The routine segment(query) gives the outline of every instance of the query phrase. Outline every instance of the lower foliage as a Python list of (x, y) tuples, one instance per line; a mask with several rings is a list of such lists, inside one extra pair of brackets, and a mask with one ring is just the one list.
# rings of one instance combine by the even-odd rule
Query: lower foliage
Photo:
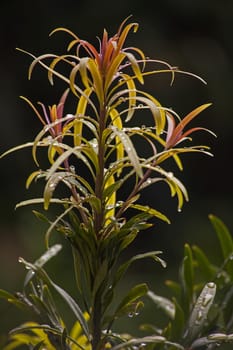
[[(184, 256), (179, 271), (179, 281), (165, 281), (172, 294), (171, 299), (156, 294), (148, 288), (146, 284), (140, 284), (131, 289), (122, 299), (113, 313), (105, 313), (105, 328), (102, 332), (101, 337), (102, 349), (131, 349), (182, 350), (205, 349), (211, 350), (216, 348), (231, 349), (225, 344), (232, 344), (233, 340), (233, 240), (227, 228), (219, 218), (211, 215), (210, 220), (215, 230), (219, 243), (219, 255), (217, 261), (210, 261), (207, 254), (199, 247), (186, 244), (184, 248)], [(44, 269), (44, 265), (53, 257), (59, 253), (61, 246), (57, 244), (47, 250), (44, 255), (32, 264), (21, 258), (20, 262), (24, 264), (27, 271), (24, 282), (23, 290), (13, 295), (1, 289), (0, 296), (21, 309), (30, 313), (32, 321), (27, 322), (14, 329), (10, 333), (8, 342), (2, 349), (7, 350), (19, 349), (40, 350), (88, 350), (92, 349), (91, 341), (90, 316), (88, 312), (84, 312), (75, 300), (62, 288), (52, 281)], [(141, 329), (147, 334), (143, 337), (137, 339), (128, 333), (120, 334), (114, 332), (114, 320), (124, 316), (129, 316), (130, 312), (136, 314), (140, 312), (143, 305), (141, 298), (146, 296), (151, 300), (156, 313), (158, 309), (163, 312), (167, 320), (165, 327), (158, 324), (142, 324)], [(59, 311), (54, 300), (54, 292), (58, 293), (73, 314), (75, 321), (70, 330)], [(129, 262), (118, 267), (118, 274), (125, 273), (130, 264)], [(153, 256), (152, 253), (138, 255), (132, 259), (131, 264), (135, 260)], [(165, 266), (164, 262), (157, 257), (160, 262)], [(219, 256), (221, 256), (221, 260), (219, 264)]]

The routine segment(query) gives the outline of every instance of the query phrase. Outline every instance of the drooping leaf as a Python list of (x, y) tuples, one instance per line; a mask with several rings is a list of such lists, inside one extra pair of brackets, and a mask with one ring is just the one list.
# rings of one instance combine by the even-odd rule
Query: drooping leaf
[(173, 302), (167, 298), (164, 297), (156, 294), (149, 290), (147, 294), (150, 299), (154, 302), (158, 309), (161, 309), (169, 318), (173, 320), (175, 315), (175, 306), (174, 302)]
[(113, 285), (117, 284), (120, 279), (121, 279), (133, 262), (135, 262), (135, 261), (147, 258), (151, 258), (155, 261), (160, 263), (163, 267), (166, 267), (166, 265), (165, 261), (161, 259), (158, 255), (159, 255), (163, 252), (159, 251), (153, 251), (142, 254), (138, 254), (134, 256), (126, 262), (121, 265), (118, 269), (115, 275), (114, 281)]
[[(114, 318), (117, 318), (123, 315), (133, 312), (135, 306), (137, 307), (137, 304), (135, 304), (136, 301), (143, 296), (148, 292), (148, 288), (146, 284), (144, 282), (143, 284), (139, 284), (135, 286), (130, 290), (117, 307), (115, 312), (114, 313)], [(135, 310), (137, 313), (137, 309)]]
[[(49, 260), (55, 256), (61, 251), (62, 247), (63, 246), (59, 244), (55, 244), (46, 250), (46, 252), (38, 259), (34, 262), (34, 265), (39, 267), (43, 267)], [(26, 275), (24, 282), (24, 288), (28, 284), (33, 277), (34, 276), (34, 272), (33, 274), (31, 269)]]
[(113, 131), (119, 138), (122, 143), (127, 154), (131, 162), (133, 167), (134, 167), (135, 171), (140, 178), (142, 178), (143, 174), (139, 159), (137, 153), (133, 144), (129, 136), (122, 130), (120, 130), (116, 128), (114, 128)]

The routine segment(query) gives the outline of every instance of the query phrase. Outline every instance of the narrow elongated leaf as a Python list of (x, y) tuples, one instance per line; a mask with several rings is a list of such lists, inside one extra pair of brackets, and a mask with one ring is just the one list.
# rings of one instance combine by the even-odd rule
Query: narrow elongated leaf
[[(112, 120), (113, 125), (119, 130), (122, 130), (122, 121), (120, 115), (116, 109), (112, 109), (109, 114)], [(124, 146), (119, 137), (120, 136), (116, 136), (116, 145), (117, 161), (122, 159), (124, 156)], [(121, 174), (122, 169), (120, 166), (117, 173), (119, 177), (120, 173)]]
[(63, 289), (53, 282), (47, 274), (42, 268), (30, 263), (26, 261), (22, 258), (19, 258), (19, 262), (22, 262), (25, 266), (27, 268), (32, 270), (40, 276), (40, 277), (46, 284), (51, 285), (64, 300), (69, 306), (70, 308), (73, 312), (82, 327), (83, 330), (88, 339), (90, 335), (87, 323), (79, 306), (78, 305), (70, 295)]
[[(27, 200), (21, 202), (16, 205), (16, 209), (23, 206), (37, 204), (43, 204), (44, 202), (44, 198), (35, 198)], [(72, 204), (72, 202), (68, 200), (67, 200), (52, 198), (50, 201), (50, 203), (60, 204), (64, 205), (65, 204)]]
[(218, 238), (221, 247), (223, 258), (228, 261), (226, 264), (226, 268), (230, 275), (231, 276), (233, 276), (233, 260), (232, 262), (233, 254), (233, 240), (230, 233), (228, 229), (222, 221), (217, 217), (213, 215), (209, 215), (209, 218), (214, 228)]
[(150, 109), (154, 119), (156, 128), (156, 134), (159, 135), (163, 132), (166, 119), (165, 116), (165, 111), (162, 109), (160, 104), (153, 96), (149, 95), (148, 96), (148, 97), (141, 96), (137, 96), (137, 101), (142, 103)]
[(88, 68), (91, 75), (93, 79), (94, 90), (97, 96), (100, 103), (102, 104), (104, 100), (103, 89), (103, 82), (101, 77), (100, 72), (96, 63), (94, 59), (89, 59), (88, 64)]
[(34, 143), (35, 142), (27, 142), (27, 143), (14, 147), (6, 151), (2, 154), (0, 155), (0, 159), (14, 152), (28, 147), (32, 147)]
[(205, 280), (213, 280), (216, 273), (217, 268), (214, 267), (209, 260), (205, 253), (197, 246), (193, 246), (192, 249), (194, 253), (196, 262), (197, 262), (198, 266), (198, 271), (200, 271), (203, 276)]
[(186, 315), (188, 315), (192, 306), (193, 301), (194, 283), (193, 278), (194, 280), (194, 272), (192, 252), (190, 246), (187, 244), (185, 244), (184, 251), (184, 258), (181, 271), (181, 279), (183, 290), (183, 294), (185, 307), (185, 311)]
[(116, 318), (125, 314), (128, 314), (130, 311), (131, 313), (131, 305), (141, 297), (145, 295), (148, 291), (148, 288), (146, 284), (144, 282), (143, 284), (139, 284), (133, 287), (123, 299), (118, 306), (114, 314), (114, 318)]
[[(56, 244), (47, 249), (47, 250), (41, 257), (34, 262), (34, 265), (39, 267), (43, 267), (49, 260), (55, 256), (61, 251), (62, 247), (62, 245), (58, 244)], [(31, 269), (27, 274), (24, 281), (24, 288), (28, 284), (33, 277), (34, 276), (34, 272), (33, 274)]]
[(119, 68), (119, 66), (124, 59), (125, 57), (125, 53), (119, 53), (113, 60), (110, 66), (107, 71), (105, 82), (105, 86), (104, 87), (106, 91), (107, 91), (113, 80), (115, 74)]
[(151, 258), (155, 261), (160, 263), (163, 267), (166, 267), (166, 262), (159, 257), (158, 255), (162, 253), (161, 251), (153, 251), (142, 254), (138, 254), (134, 256), (125, 263), (120, 266), (117, 271), (115, 275), (113, 286), (114, 285), (121, 279), (133, 262), (135, 262), (135, 261), (147, 258)]
[(113, 132), (118, 136), (121, 141), (128, 156), (137, 174), (141, 179), (143, 175), (143, 174), (140, 162), (137, 154), (133, 144), (129, 137), (123, 130), (118, 130), (120, 129), (113, 128)]
[(136, 77), (141, 84), (145, 83), (144, 82), (143, 76), (139, 65), (136, 58), (135, 57), (132, 53), (126, 52), (125, 53), (126, 57), (127, 57), (131, 64), (132, 69)]
[(178, 350), (184, 350), (184, 348), (183, 346), (179, 344), (174, 342), (168, 341), (165, 337), (157, 335), (152, 335), (154, 336), (148, 336), (140, 338), (134, 338), (124, 342), (112, 347), (111, 350), (118, 350), (126, 348), (127, 349), (131, 349), (135, 347), (140, 347), (142, 343), (143, 344), (148, 344), (149, 347), (150, 343), (152, 345), (161, 344), (171, 349)]
[(8, 302), (14, 305), (20, 309), (24, 311), (28, 311), (28, 308), (26, 304), (21, 301), (14, 295), (2, 289), (0, 289), (0, 298), (4, 299)]
[(181, 338), (183, 334), (184, 327), (185, 321), (185, 317), (184, 312), (182, 308), (179, 304), (175, 298), (173, 298), (173, 302), (175, 307), (174, 319), (171, 325), (171, 339), (174, 341), (179, 341)]
[(89, 97), (92, 91), (92, 88), (88, 88), (84, 91), (84, 95), (81, 96), (77, 105), (76, 114), (77, 118), (74, 121), (74, 144), (75, 146), (79, 146), (81, 145), (82, 135), (83, 124), (83, 120), (80, 120), (81, 116), (83, 116), (85, 115), (88, 102), (88, 99), (85, 97), (88, 96)]
[(173, 302), (167, 298), (164, 297), (156, 294), (149, 290), (147, 294), (150, 299), (154, 302), (156, 306), (160, 309), (172, 320), (174, 319), (175, 315), (175, 306), (174, 302)]
[(213, 303), (215, 297), (216, 291), (216, 284), (212, 282), (210, 282), (205, 285), (196, 302), (193, 309), (188, 322), (188, 326), (186, 331), (184, 335), (185, 339), (185, 341), (189, 343), (189, 344), (197, 338), (203, 327), (207, 317), (210, 308)]
[(165, 215), (158, 211), (153, 208), (149, 207), (150, 206), (145, 206), (137, 204), (131, 204), (130, 207), (141, 211), (149, 214), (153, 217), (159, 218), (159, 219), (168, 223), (169, 225), (170, 223), (170, 222), (168, 218)]
[(128, 97), (129, 105), (127, 115), (125, 120), (126, 122), (130, 121), (135, 111), (136, 101), (137, 92), (135, 84), (133, 80), (129, 75), (125, 74), (121, 74), (122, 77), (127, 85), (128, 91), (129, 96)]

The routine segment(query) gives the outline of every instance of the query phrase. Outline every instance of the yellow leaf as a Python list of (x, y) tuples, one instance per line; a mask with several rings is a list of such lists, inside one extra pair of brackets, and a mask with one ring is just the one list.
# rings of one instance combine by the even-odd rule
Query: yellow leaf
[(39, 175), (41, 174), (41, 171), (39, 170), (37, 171), (35, 171), (30, 174), (26, 181), (26, 188), (28, 189), (33, 180)]
[(76, 146), (80, 146), (82, 138), (82, 133), (83, 123), (80, 117), (84, 116), (85, 114), (88, 102), (88, 99), (92, 91), (92, 88), (88, 88), (83, 92), (85, 93), (81, 96), (77, 105), (76, 114), (77, 117), (74, 122), (74, 145)]
[[(109, 198), (106, 204), (106, 206), (111, 206), (112, 208), (112, 209), (107, 211), (105, 217), (107, 219), (106, 221), (106, 225), (108, 224), (110, 220), (107, 218), (114, 217), (115, 213), (116, 194), (116, 192), (114, 191)], [(105, 189), (114, 184), (115, 182), (114, 176), (112, 174), (107, 180), (105, 184), (104, 189)]]
[[(112, 109), (110, 112), (110, 116), (112, 120), (113, 125), (119, 129), (121, 130), (122, 128), (122, 121), (120, 115), (116, 109)], [(116, 150), (117, 155), (116, 157), (118, 161), (124, 157), (124, 147), (118, 136), (116, 136)], [(119, 168), (117, 172), (118, 177), (121, 174), (122, 170), (122, 168)]]
[(127, 85), (128, 90), (129, 110), (126, 118), (126, 122), (128, 122), (132, 117), (135, 111), (136, 100), (136, 96), (137, 92), (133, 79), (128, 75), (127, 74), (123, 74), (121, 75)]

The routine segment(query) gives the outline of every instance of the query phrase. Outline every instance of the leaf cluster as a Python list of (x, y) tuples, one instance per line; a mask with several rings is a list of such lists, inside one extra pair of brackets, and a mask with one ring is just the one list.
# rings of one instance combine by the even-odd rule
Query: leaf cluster
[[(165, 282), (172, 292), (173, 296), (171, 300), (157, 295), (150, 290), (147, 294), (157, 307), (163, 311), (167, 318), (168, 322), (164, 329), (156, 328), (155, 325), (146, 327), (163, 336), (167, 339), (181, 345), (183, 349), (215, 349), (226, 343), (232, 343), (233, 339), (233, 314), (232, 310), (233, 296), (233, 240), (229, 231), (222, 221), (214, 215), (210, 215), (209, 217), (218, 239), (219, 245), (219, 256), (221, 256), (221, 262), (216, 256), (216, 261), (212, 262), (203, 250), (196, 245), (191, 248), (187, 243), (184, 248), (184, 257), (180, 267), (179, 282), (169, 281)], [(156, 346), (155, 349), (164, 349), (160, 346)], [(172, 345), (169, 349), (173, 349)]]

